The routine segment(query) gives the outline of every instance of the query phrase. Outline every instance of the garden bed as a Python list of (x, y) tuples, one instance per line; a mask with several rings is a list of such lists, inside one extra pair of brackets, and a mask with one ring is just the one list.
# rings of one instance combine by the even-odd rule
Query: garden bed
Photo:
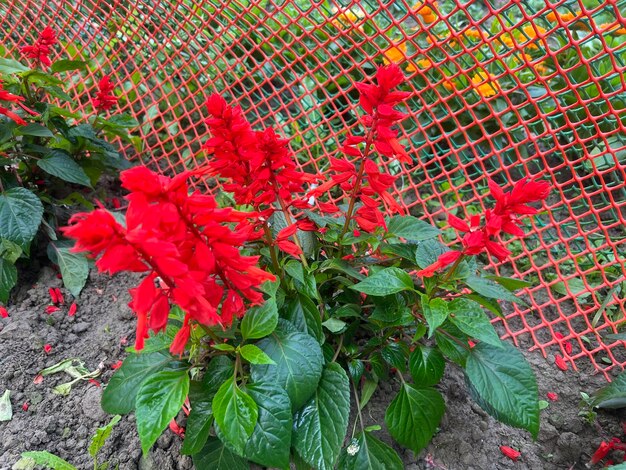
[[(68, 317), (68, 298), (60, 311), (49, 315), (44, 312), (50, 300), (47, 288), (62, 286), (52, 269), (44, 268), (36, 284), (23, 286), (15, 292), (9, 319), (0, 319), (0, 390), (10, 389), (14, 419), (0, 424), (0, 469), (11, 468), (19, 459), (20, 453), (29, 450), (46, 450), (56, 454), (80, 468), (89, 468), (92, 464), (87, 451), (91, 436), (111, 419), (99, 408), (101, 392), (113, 373), (112, 365), (126, 356), (125, 347), (133, 343), (135, 320), (127, 305), (129, 298), (127, 291), (137, 280), (131, 276), (121, 274), (113, 278), (93, 273), (83, 293), (76, 316)], [(529, 433), (497, 423), (469, 398), (460, 370), (449, 366), (440, 388), (446, 400), (447, 411), (438, 432), (427, 449), (417, 457), (393, 443), (384, 429), (376, 433), (399, 452), (407, 469), (437, 469), (536, 468), (553, 469), (586, 468), (592, 454), (600, 443), (614, 437), (623, 437), (622, 423), (623, 413), (600, 413), (592, 425), (580, 413), (581, 391), (590, 393), (606, 383), (604, 378), (582, 363), (580, 372), (562, 372), (555, 367), (553, 358), (544, 359), (539, 353), (524, 353), (538, 376), (540, 399), (547, 400), (546, 393), (557, 393), (558, 399), (541, 412), (541, 429), (538, 440), (534, 443)], [(117, 463), (120, 469), (151, 468), (163, 470), (192, 468), (191, 458), (178, 455), (181, 439), (168, 429), (156, 443), (147, 459), (142, 459), (134, 418), (130, 415), (122, 418), (98, 457), (100, 462), (108, 460), (114, 469)], [(90, 371), (101, 367), (103, 371), (96, 383), (83, 381), (74, 385), (69, 396), (63, 397), (51, 392), (54, 387), (69, 380), (66, 374), (49, 375), (39, 385), (33, 382), (40, 370), (69, 358), (79, 358)], [(367, 425), (383, 422), (384, 412), (397, 383), (381, 385), (363, 414)], [(504, 456), (498, 448), (504, 444), (522, 452), (517, 463)], [(51, 344), (51, 353), (44, 354), (44, 344)], [(24, 403), (28, 403), (28, 411), (21, 409)]]

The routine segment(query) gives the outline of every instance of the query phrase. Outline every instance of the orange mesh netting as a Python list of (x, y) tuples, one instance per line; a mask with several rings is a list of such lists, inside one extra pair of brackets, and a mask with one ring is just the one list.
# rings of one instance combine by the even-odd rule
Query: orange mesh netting
[(138, 118), (144, 147), (139, 157), (168, 173), (203, 160), (198, 147), (206, 139), (204, 97), (216, 90), (242, 106), (254, 126), (275, 125), (289, 138), (302, 166), (323, 171), (346, 129), (356, 125), (357, 95), (353, 83), (373, 74), (375, 65), (387, 61), (398, 62), (406, 72), (413, 97), (409, 100), (410, 116), (403, 124), (403, 138), (415, 162), (409, 172), (389, 163), (389, 171), (401, 174), (396, 195), (413, 214), (441, 222), (448, 211), (481, 206), (485, 201), (487, 174), (503, 185), (528, 174), (550, 180), (554, 188), (546, 210), (532, 222), (530, 237), (509, 243), (513, 261), (494, 267), (500, 273), (530, 280), (534, 286), (526, 290), (529, 307), (514, 307), (503, 323), (507, 336), (516, 341), (524, 337), (544, 354), (561, 354), (574, 369), (585, 359), (606, 374), (612, 367), (626, 365), (625, 342), (606, 338), (624, 322), (624, 288), (626, 177), (626, 0), (535, 1), (473, 0), (408, 2), (268, 0), (194, 1), (13, 1), (2, 3), (2, 55), (13, 54), (48, 24), (58, 30), (67, 55), (74, 58), (92, 58), (91, 79), (111, 72), (124, 98), (124, 108)]

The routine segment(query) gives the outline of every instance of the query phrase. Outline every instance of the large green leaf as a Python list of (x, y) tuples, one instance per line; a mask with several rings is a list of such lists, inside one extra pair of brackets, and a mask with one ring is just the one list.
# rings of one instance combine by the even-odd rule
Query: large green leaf
[(332, 470), (340, 453), (347, 429), (350, 409), (350, 390), (348, 378), (343, 368), (336, 363), (329, 363), (323, 372), (316, 391), (309, 401), (295, 415), (294, 422), (293, 445), (300, 456), (309, 464), (318, 470)]
[(388, 233), (407, 240), (410, 241), (422, 241), (436, 237), (441, 233), (439, 229), (413, 216), (395, 216), (390, 219), (387, 225), (388, 229)]
[(447, 302), (445, 300), (438, 298), (430, 299), (426, 296), (422, 296), (421, 302), (422, 312), (425, 318), (429, 328), (428, 336), (432, 337), (437, 328), (443, 324), (448, 317), (449, 311)]
[(176, 360), (167, 352), (160, 351), (151, 353), (130, 354), (125, 360), (122, 365), (114, 374), (103, 392), (101, 403), (102, 408), (109, 414), (127, 414), (135, 408), (135, 404), (137, 392), (145, 380), (160, 371), (182, 371), (188, 369), (189, 365), (185, 362)]
[(393, 294), (405, 290), (412, 290), (414, 287), (413, 279), (403, 270), (395, 267), (390, 267), (381, 270), (363, 280), (350, 288), (369, 295), (376, 296), (384, 296)]
[(13, 263), (5, 259), (0, 258), (0, 302), (6, 304), (8, 300), (10, 292), (17, 282), (17, 270)]
[(246, 458), (266, 467), (288, 468), (289, 464), (292, 423), (293, 419), (289, 397), (284, 389), (273, 383), (265, 382), (249, 385), (246, 390), (258, 406), (258, 420), (253, 432), (245, 447), (244, 454)]
[(68, 155), (61, 151), (54, 151), (51, 156), (38, 160), (37, 165), (43, 170), (49, 174), (71, 183), (74, 183), (88, 187), (92, 187), (90, 178), (87, 175), (81, 166)]
[(290, 300), (286, 304), (282, 312), (283, 317), (293, 323), (298, 330), (308, 334), (316, 338), (321, 345), (324, 339), (324, 333), (322, 327), (320, 312), (314, 302), (309, 298), (301, 294), (297, 294)]
[(404, 466), (402, 461), (395, 450), (369, 433), (365, 432), (359, 434), (353, 439), (348, 448), (344, 448), (340, 456), (337, 466), (338, 470), (402, 470)]
[(188, 371), (161, 371), (149, 377), (142, 385), (137, 393), (136, 402), (136, 419), (138, 432), (144, 454), (148, 451), (171, 421), (179, 412), (188, 394), (190, 381)]
[(489, 279), (476, 276), (468, 276), (465, 280), (465, 282), (472, 290), (485, 297), (508, 301), (521, 304), (525, 303), (521, 299), (504, 287), (497, 283)]
[(212, 408), (215, 421), (219, 427), (221, 434), (226, 442), (239, 454), (243, 454), (244, 448), (254, 429), (257, 423), (258, 417), (258, 406), (250, 396), (238, 386), (232, 377), (224, 382), (215, 395), (212, 402)]
[(273, 332), (277, 325), (278, 319), (278, 313), (275, 300), (272, 298), (267, 300), (262, 305), (250, 308), (246, 313), (241, 323), (241, 331), (244, 339), (255, 339), (262, 338)]
[(67, 244), (60, 242), (51, 242), (48, 246), (48, 253), (51, 260), (58, 265), (65, 287), (71, 292), (74, 297), (78, 297), (86, 282), (89, 274), (89, 264), (86, 256), (82, 253), (74, 253), (70, 251), (74, 243)]
[(46, 127), (40, 124), (35, 123), (31, 123), (24, 126), (19, 127), (16, 132), (22, 135), (38, 137), (45, 137), (49, 138), (54, 137), (54, 134)]
[(432, 387), (416, 387), (405, 383), (387, 409), (385, 416), (385, 422), (393, 438), (399, 443), (417, 453), (427, 445), (436, 431), (445, 410), (445, 403), (440, 393)]
[(414, 382), (419, 387), (436, 385), (442, 379), (445, 368), (445, 360), (439, 349), (418, 345), (410, 355), (409, 360), (409, 369)]
[(87, 68), (88, 62), (79, 60), (73, 60), (61, 59), (63, 60), (58, 60), (51, 64), (51, 72), (56, 73), (75, 70), (83, 70)]
[(246, 460), (231, 452), (217, 437), (209, 437), (206, 443), (201, 451), (193, 456), (193, 462), (196, 470), (249, 470), (249, 465)]
[(282, 325), (268, 337), (256, 343), (277, 365), (251, 365), (252, 382), (272, 382), (284, 388), (288, 394), (294, 411), (303, 406), (315, 392), (322, 373), (322, 352), (318, 342), (312, 337), (302, 332), (292, 331)]
[[(35, 465), (39, 465), (53, 470), (77, 470), (77, 468), (59, 457), (46, 451), (32, 451), (28, 452), (21, 453), (21, 459), (18, 463), (23, 463), (24, 466), (18, 468), (34, 468)], [(34, 465), (26, 466), (33, 463)]]
[(466, 298), (458, 298), (449, 303), (450, 321), (463, 332), (471, 337), (486, 343), (496, 346), (502, 345), (502, 343), (489, 319), (480, 305), (476, 302)]
[(28, 72), (31, 70), (25, 66), (20, 62), (12, 59), (4, 58), (0, 58), (0, 75), (9, 75), (19, 73), (23, 73)]
[(102, 448), (106, 442), (110, 435), (114, 426), (120, 421), (121, 417), (120, 415), (115, 415), (108, 424), (97, 429), (95, 434), (92, 438), (88, 451), (90, 456), (95, 458), (98, 453)]
[(19, 187), (15, 187), (8, 190), (0, 194), (0, 238), (5, 238), (23, 247), (30, 243), (36, 234), (42, 219), (43, 211), (43, 205), (37, 196), (29, 190)]
[(234, 368), (232, 360), (225, 356), (216, 356), (209, 364), (202, 381), (191, 381), (189, 393), (189, 398), (191, 410), (187, 420), (185, 438), (181, 449), (181, 453), (187, 455), (191, 455), (201, 451), (207, 440), (213, 422), (212, 401), (219, 387), (229, 378), (233, 376)]
[(537, 383), (531, 367), (520, 352), (515, 348), (507, 343), (503, 343), (498, 347), (485, 343), (479, 343), (471, 350), (467, 359), (465, 372), (473, 395), (480, 406), (497, 419), (504, 423), (530, 431), (535, 438), (539, 430), (539, 407)]
[(448, 248), (437, 240), (431, 239), (419, 243), (415, 255), (415, 259), (418, 266), (423, 269), (437, 261), (438, 257), (444, 252), (448, 251)]
[(610, 409), (616, 409), (626, 407), (626, 373), (621, 373), (609, 384), (595, 392), (592, 396), (591, 404), (595, 407)]

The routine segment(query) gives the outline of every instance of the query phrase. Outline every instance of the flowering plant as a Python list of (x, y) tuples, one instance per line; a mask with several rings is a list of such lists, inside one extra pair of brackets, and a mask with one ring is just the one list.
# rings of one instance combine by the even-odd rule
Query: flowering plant
[(83, 257), (69, 253), (68, 243), (58, 240), (55, 232), (59, 216), (65, 224), (61, 207), (76, 204), (93, 208), (79, 188), (93, 188), (103, 171), (123, 169), (129, 167), (115, 147), (109, 143), (110, 138), (119, 137), (130, 142), (127, 130), (137, 124), (129, 116), (109, 114), (119, 99), (113, 94), (113, 87), (108, 77), (104, 76), (99, 84), (99, 90), (91, 102), (93, 111), (87, 116), (72, 110), (72, 98), (63, 88), (62, 74), (87, 68), (88, 62), (64, 59), (53, 60), (58, 39), (53, 29), (46, 27), (35, 42), (20, 49), (22, 62), (0, 57), (0, 157), (3, 167), (0, 172), (0, 302), (6, 303), (18, 276), (14, 263), (22, 256), (27, 256), (38, 233), (43, 232), (54, 241), (49, 247), (49, 257), (60, 266), (66, 286), (74, 295), (78, 295), (86, 279), (88, 271), (87, 262)]
[[(197, 468), (246, 468), (248, 460), (267, 467), (288, 468), (291, 461), (316, 469), (361, 468), (374, 461), (382, 468), (403, 468), (397, 452), (374, 436), (375, 427), (365, 427), (361, 414), (380, 382), (398, 376), (398, 392), (387, 409), (385, 423), (394, 440), (418, 453), (436, 432), (446, 406), (437, 386), (448, 360), (464, 369), (473, 396), (484, 409), (502, 421), (537, 434), (540, 425), (537, 386), (532, 370), (519, 352), (500, 339), (483, 308), (502, 316), (498, 300), (522, 302), (512, 291), (528, 285), (522, 281), (488, 275), (476, 259), (482, 255), (507, 259), (504, 235), (524, 236), (523, 218), (538, 211), (529, 205), (547, 198), (549, 185), (523, 178), (508, 192), (491, 181), (487, 182), (496, 206), (467, 220), (451, 215), (448, 223), (461, 234), (459, 249), (450, 250), (437, 240), (440, 230), (408, 214), (393, 195), (394, 178), (384, 169), (391, 159), (404, 166), (412, 162), (398, 138), (396, 125), (405, 118), (400, 108), (408, 93), (398, 90), (405, 78), (399, 67), (393, 64), (376, 70), (376, 83), (359, 83), (362, 129), (346, 136), (341, 158), (332, 158), (327, 174), (311, 175), (299, 170), (286, 142), (272, 129), (253, 131), (240, 110), (214, 94), (207, 101), (211, 137), (204, 145), (207, 163), (169, 179), (140, 166), (122, 172), (122, 184), (129, 192), (125, 226), (104, 209), (75, 215), (63, 233), (77, 242), (75, 250), (97, 256), (96, 267), (112, 274), (122, 271), (145, 272), (142, 282), (132, 290), (130, 306), (137, 316), (136, 346), (104, 390), (102, 405), (107, 412), (125, 414), (134, 410), (143, 451), (147, 452), (167, 426), (184, 437), (182, 453), (192, 455)], [(189, 186), (190, 177), (218, 177), (229, 197), (205, 195)], [(174, 420), (182, 408), (188, 415), (185, 430)], [(351, 403), (355, 405), (356, 420), (348, 434)]]

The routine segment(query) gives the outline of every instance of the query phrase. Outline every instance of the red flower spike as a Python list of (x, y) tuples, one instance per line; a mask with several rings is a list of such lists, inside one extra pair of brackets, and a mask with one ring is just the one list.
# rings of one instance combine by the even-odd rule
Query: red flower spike
[(114, 95), (113, 91), (115, 87), (111, 81), (109, 75), (104, 75), (98, 83), (98, 91), (95, 98), (93, 100), (93, 105), (97, 112), (107, 111), (117, 104), (119, 98)]
[(9, 315), (7, 309), (4, 307), (0, 306), (0, 318), (8, 318)]
[(50, 56), (52, 52), (52, 47), (57, 44), (58, 41), (56, 36), (56, 32), (50, 27), (46, 27), (40, 34), (38, 38), (33, 45), (22, 46), (19, 51), (27, 57), (27, 58), (34, 59), (43, 66), (50, 66), (51, 64)]
[(552, 392), (548, 392), (547, 394), (547, 398), (551, 401), (557, 401), (558, 399), (558, 395), (556, 393)]
[(556, 355), (555, 358), (555, 363), (559, 369), (563, 371), (567, 371), (568, 370), (568, 366), (566, 362), (562, 356), (558, 355)]
[[(0, 79), (0, 101), (14, 102), (21, 106), (25, 108), (21, 102), (24, 102), (24, 97), (13, 94), (3, 89), (2, 81)], [(18, 115), (11, 111), (7, 108), (0, 106), (0, 114), (4, 115), (16, 122), (18, 125), (23, 126), (28, 123)]]
[(77, 308), (77, 304), (74, 302), (73, 302), (70, 307), (68, 311), (68, 316), (72, 317), (73, 316), (76, 314)]
[(508, 446), (500, 446), (500, 450), (504, 456), (514, 461), (517, 461), (521, 455), (522, 454), (518, 451)]
[(43, 347), (44, 352), (47, 354), (49, 354), (52, 350), (53, 349), (51, 345), (49, 344), (45, 344)]

